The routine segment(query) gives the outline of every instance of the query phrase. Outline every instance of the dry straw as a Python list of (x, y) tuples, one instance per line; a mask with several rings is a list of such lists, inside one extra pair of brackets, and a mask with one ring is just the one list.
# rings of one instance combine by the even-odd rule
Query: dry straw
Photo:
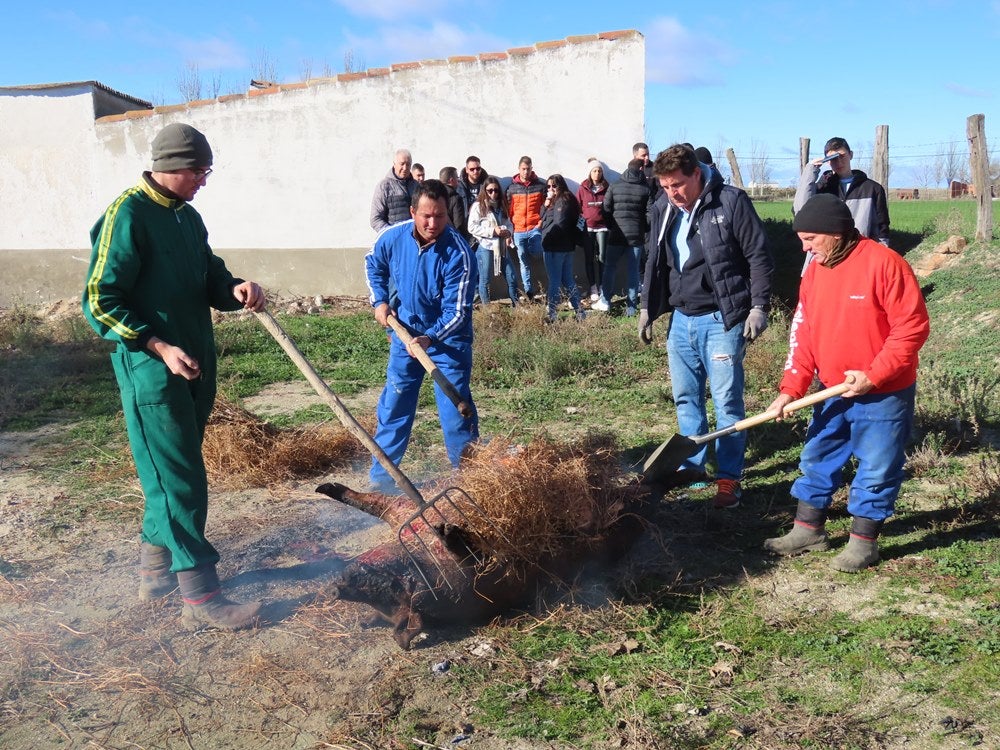
[(525, 446), (518, 446), (500, 437), (476, 446), (465, 460), (459, 473), (425, 492), (425, 498), (451, 485), (459, 486), (469, 494), (495, 526), (479, 522), (479, 514), (470, 514), (474, 532), (481, 536), (502, 559), (519, 559), (533, 563), (570, 557), (578, 559), (592, 552), (605, 549), (623, 517), (634, 512), (646, 497), (646, 491), (623, 472), (615, 439), (610, 434), (594, 434), (572, 443), (559, 443), (546, 436), (538, 436)]
[(268, 423), (230, 402), (220, 398), (216, 403), (204, 437), (203, 452), (207, 473), (212, 484), (225, 489), (241, 489), (254, 486), (265, 486), (292, 479), (322, 475), (336, 468), (343, 468), (366, 455), (360, 444), (341, 427), (328, 424), (314, 426), (282, 429)]

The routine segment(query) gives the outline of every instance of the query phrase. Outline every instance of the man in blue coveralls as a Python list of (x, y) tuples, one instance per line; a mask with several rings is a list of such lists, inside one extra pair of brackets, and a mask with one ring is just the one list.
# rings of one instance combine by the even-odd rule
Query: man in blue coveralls
[[(429, 179), (416, 187), (410, 209), (412, 219), (383, 230), (366, 258), (366, 273), (375, 319), (384, 328), (390, 315), (395, 315), (414, 337), (414, 343), (423, 347), (442, 373), (453, 383), (465, 402), (472, 406), (472, 415), (466, 419), (435, 383), (435, 393), (448, 459), (456, 468), (467, 445), (478, 438), (478, 418), (470, 392), (473, 336), (472, 307), (478, 272), (475, 257), (464, 238), (448, 221), (447, 187), (438, 180)], [(408, 347), (392, 333), (385, 387), (378, 402), (375, 440), (397, 466), (405, 454), (414, 421), (419, 392), (425, 371)], [(369, 475), (374, 487), (385, 492), (394, 489), (394, 482), (375, 459)], [(398, 292), (398, 308), (390, 307), (390, 281)]]

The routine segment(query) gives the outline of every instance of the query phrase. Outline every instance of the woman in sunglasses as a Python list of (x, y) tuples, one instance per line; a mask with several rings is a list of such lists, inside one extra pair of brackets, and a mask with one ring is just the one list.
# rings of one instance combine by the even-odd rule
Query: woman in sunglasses
[(476, 249), (479, 273), (479, 297), (484, 306), (490, 301), (489, 284), (492, 276), (505, 275), (512, 307), (517, 305), (517, 292), (515, 270), (507, 258), (507, 253), (513, 246), (513, 228), (500, 182), (496, 177), (488, 176), (479, 192), (478, 198), (471, 206), (467, 224), (469, 232), (478, 242)]
[(579, 291), (574, 278), (573, 267), (575, 249), (582, 239), (577, 225), (580, 214), (580, 207), (562, 175), (554, 174), (547, 179), (547, 193), (542, 216), (542, 242), (544, 263), (548, 277), (546, 322), (554, 322), (562, 288), (566, 289), (577, 320), (583, 320), (585, 313), (581, 307)]

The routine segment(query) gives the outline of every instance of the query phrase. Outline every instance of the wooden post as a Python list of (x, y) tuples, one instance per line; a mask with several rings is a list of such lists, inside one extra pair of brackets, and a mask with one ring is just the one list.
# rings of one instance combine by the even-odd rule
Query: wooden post
[(726, 155), (732, 174), (732, 183), (737, 187), (741, 189), (745, 189), (739, 167), (734, 150), (731, 148), (726, 149)]
[(800, 161), (799, 168), (800, 174), (810, 160), (809, 158), (810, 144), (810, 138), (804, 137), (800, 137), (799, 142), (799, 157)]
[(876, 129), (876, 135), (875, 148), (872, 163), (872, 178), (877, 182), (885, 189), (887, 194), (889, 190), (888, 139), (888, 125), (879, 125)]
[(987, 146), (985, 134), (985, 118), (983, 113), (967, 117), (967, 135), (969, 147), (970, 170), (978, 207), (975, 241), (992, 241), (993, 228), (992, 191), (989, 175)]

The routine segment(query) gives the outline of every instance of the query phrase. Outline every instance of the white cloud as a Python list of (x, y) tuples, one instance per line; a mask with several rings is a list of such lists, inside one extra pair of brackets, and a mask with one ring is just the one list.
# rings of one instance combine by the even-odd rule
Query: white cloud
[(346, 33), (345, 47), (364, 59), (366, 67), (376, 67), (425, 59), (439, 59), (457, 55), (469, 55), (505, 50), (512, 45), (506, 40), (473, 27), (461, 26), (438, 20), (427, 27), (400, 25), (379, 28), (373, 35), (361, 36)]
[(336, 4), (341, 6), (350, 13), (357, 16), (370, 17), (388, 21), (397, 21), (402, 18), (419, 16), (424, 17), (441, 12), (449, 5), (449, 0), (421, 0), (417, 2), (410, 0), (335, 0)]
[(644, 30), (646, 46), (646, 73), (648, 81), (679, 86), (704, 86), (721, 84), (724, 78), (722, 69), (735, 63), (737, 55), (728, 45), (710, 35), (697, 32), (685, 27), (673, 17), (662, 17), (651, 20)]
[(196, 63), (202, 70), (219, 70), (244, 69), (249, 68), (249, 63), (246, 53), (241, 46), (229, 39), (216, 36), (211, 36), (198, 39), (192, 39), (188, 37), (175, 37), (173, 42), (184, 61)]
[(991, 92), (980, 89), (977, 89), (953, 82), (945, 84), (945, 88), (953, 93), (966, 97), (975, 98), (992, 98)]

